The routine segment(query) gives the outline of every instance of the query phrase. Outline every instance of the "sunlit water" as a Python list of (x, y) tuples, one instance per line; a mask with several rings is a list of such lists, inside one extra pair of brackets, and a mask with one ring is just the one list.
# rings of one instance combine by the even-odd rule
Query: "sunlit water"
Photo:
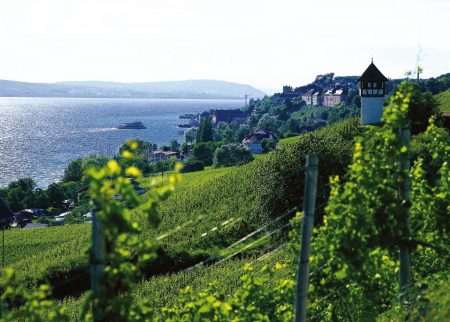
[[(176, 125), (185, 121), (178, 118), (181, 114), (200, 112), (211, 109), (240, 108), (243, 101), (231, 100), (186, 100), (164, 99), (101, 99), (45, 98), (0, 98), (0, 187), (4, 186), (16, 179), (26, 177), (33, 178), (40, 187), (60, 179), (66, 165), (72, 160), (89, 154), (112, 155), (126, 139), (139, 138), (159, 144), (168, 144), (173, 138), (181, 142), (183, 138)], [(116, 130), (118, 124), (141, 120), (148, 128), (143, 130)]]

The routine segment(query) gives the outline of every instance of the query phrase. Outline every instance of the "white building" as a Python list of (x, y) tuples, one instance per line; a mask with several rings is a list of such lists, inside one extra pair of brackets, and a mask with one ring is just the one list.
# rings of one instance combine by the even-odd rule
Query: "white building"
[(373, 60), (372, 62), (358, 80), (359, 94), (361, 97), (361, 125), (373, 125), (380, 124), (384, 108), (383, 105), (386, 94), (386, 83), (388, 80), (373, 63)]
[(249, 149), (252, 154), (259, 154), (263, 153), (262, 144), (262, 140), (265, 139), (272, 140), (273, 136), (271, 132), (263, 129), (262, 129), (248, 135), (243, 139), (242, 144), (242, 145), (248, 149)]

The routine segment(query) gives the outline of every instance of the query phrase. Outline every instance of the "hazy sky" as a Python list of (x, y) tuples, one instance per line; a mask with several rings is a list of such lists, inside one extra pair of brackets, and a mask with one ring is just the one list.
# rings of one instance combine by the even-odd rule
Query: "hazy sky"
[(317, 0), (313, 1), (287, 0), (101, 0), (0, 0), (0, 79), (43, 82), (53, 82), (65, 80), (97, 80), (130, 82), (193, 79), (218, 79), (250, 84), (263, 90), (278, 89), (284, 84), (301, 85), (312, 81), (317, 74), (331, 72), (341, 75), (360, 75), (370, 62), (371, 57), (386, 76), (393, 78), (403, 77), (405, 71), (415, 67), (417, 56), (420, 51), (420, 65), (424, 67), (424, 78), (450, 72), (450, 0)]

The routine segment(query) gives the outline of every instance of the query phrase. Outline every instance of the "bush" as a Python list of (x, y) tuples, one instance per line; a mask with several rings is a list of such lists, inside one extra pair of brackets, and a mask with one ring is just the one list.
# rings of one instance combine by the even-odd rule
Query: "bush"
[(235, 144), (228, 144), (222, 146), (215, 151), (213, 163), (215, 167), (228, 166), (245, 164), (251, 161), (253, 158), (249, 150), (245, 148), (241, 145)]
[(213, 164), (213, 159), (215, 150), (223, 143), (219, 142), (202, 142), (194, 145), (192, 156), (202, 162), (205, 166), (209, 166)]
[(199, 160), (194, 158), (190, 158), (183, 164), (183, 168), (181, 170), (182, 173), (193, 172), (200, 171), (204, 170), (204, 164), (200, 161)]
[(263, 139), (261, 143), (262, 145), (263, 154), (264, 153), (266, 153), (275, 149), (276, 147), (276, 141), (274, 140), (267, 139)]

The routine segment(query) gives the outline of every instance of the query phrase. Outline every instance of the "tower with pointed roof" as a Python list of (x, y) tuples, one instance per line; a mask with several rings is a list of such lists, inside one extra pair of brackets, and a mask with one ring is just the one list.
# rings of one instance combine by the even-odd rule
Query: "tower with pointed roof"
[(361, 125), (370, 125), (380, 124), (383, 111), (383, 105), (386, 94), (386, 83), (388, 80), (375, 65), (372, 59), (371, 63), (358, 80), (359, 94), (361, 98)]

